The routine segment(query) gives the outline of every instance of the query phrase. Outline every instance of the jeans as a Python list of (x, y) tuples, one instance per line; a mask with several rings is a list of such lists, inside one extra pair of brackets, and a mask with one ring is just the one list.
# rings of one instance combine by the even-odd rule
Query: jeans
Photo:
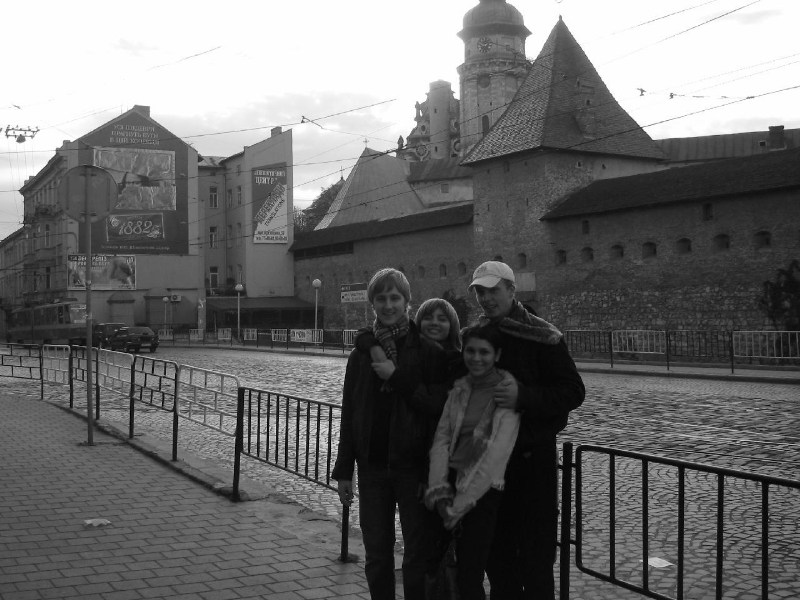
[(498, 514), (495, 534), (486, 571), (491, 585), (491, 600), (553, 600), (555, 593), (553, 567), (556, 557), (558, 522), (557, 453), (554, 444), (540, 446), (527, 456), (513, 456), (506, 469), (506, 484)]
[(437, 563), (436, 546), (441, 537), (442, 526), (437, 514), (426, 509), (421, 496), (424, 471), (420, 468), (376, 468), (358, 465), (358, 478), (360, 523), (365, 550), (365, 573), (372, 600), (395, 600), (394, 556), (395, 534), (395, 509), (399, 509), (400, 521), (404, 544), (404, 550), (402, 566), (404, 595), (406, 600), (425, 600), (425, 575), (436, 571)]
[(484, 574), (495, 529), (498, 509), (502, 498), (503, 493), (495, 489), (490, 489), (463, 518), (454, 531), (456, 537), (457, 573), (459, 600), (484, 600), (485, 596), (483, 586)]

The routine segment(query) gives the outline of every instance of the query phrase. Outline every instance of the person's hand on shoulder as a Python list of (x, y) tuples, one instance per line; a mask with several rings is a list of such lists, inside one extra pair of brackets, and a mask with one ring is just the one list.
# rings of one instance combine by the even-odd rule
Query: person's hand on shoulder
[(514, 377), (507, 373), (506, 376), (495, 387), (493, 397), (494, 400), (499, 407), (513, 410), (517, 408), (519, 389), (518, 383)]

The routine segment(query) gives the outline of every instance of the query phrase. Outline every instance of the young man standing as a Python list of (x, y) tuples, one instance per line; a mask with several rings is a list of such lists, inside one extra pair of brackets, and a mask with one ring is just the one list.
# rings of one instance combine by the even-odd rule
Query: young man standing
[(559, 330), (525, 308), (515, 297), (515, 277), (512, 269), (503, 262), (487, 261), (475, 270), (470, 287), (483, 311), (480, 322), (497, 328), (501, 335), (503, 351), (497, 367), (512, 373), (514, 380), (501, 382), (495, 389), (494, 399), (499, 407), (515, 409), (521, 416), (519, 435), (506, 470), (505, 488), (489, 560), (486, 570), (491, 586), (491, 599), (554, 600), (553, 570), (556, 554), (558, 522), (558, 488), (556, 435), (566, 426), (569, 412), (583, 403), (585, 388)]

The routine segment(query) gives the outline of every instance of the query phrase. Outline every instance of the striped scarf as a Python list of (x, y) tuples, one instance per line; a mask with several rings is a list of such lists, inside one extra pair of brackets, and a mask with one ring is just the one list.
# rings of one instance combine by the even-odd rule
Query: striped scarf
[(376, 319), (373, 326), (373, 330), (375, 337), (383, 349), (387, 356), (393, 363), (396, 367), (398, 364), (398, 355), (397, 351), (396, 340), (406, 335), (409, 330), (409, 320), (407, 315), (403, 315), (394, 325), (386, 326)]

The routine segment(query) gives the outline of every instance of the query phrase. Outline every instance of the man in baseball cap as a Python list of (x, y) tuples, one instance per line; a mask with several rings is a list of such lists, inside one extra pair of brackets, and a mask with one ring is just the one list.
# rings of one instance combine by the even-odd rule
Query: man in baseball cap
[(556, 435), (566, 426), (569, 412), (583, 403), (585, 388), (560, 332), (556, 327), (537, 316), (514, 297), (516, 289), (514, 271), (501, 261), (486, 261), (475, 270), (469, 287), (483, 311), (479, 322), (499, 330), (502, 352), (496, 366), (514, 376), (496, 385), (493, 391), (493, 399), (499, 407), (513, 409), (520, 413), (521, 425), (505, 474), (505, 485), (486, 569), (490, 581), (492, 598), (530, 598), (554, 600), (553, 566), (556, 555), (558, 512)]

